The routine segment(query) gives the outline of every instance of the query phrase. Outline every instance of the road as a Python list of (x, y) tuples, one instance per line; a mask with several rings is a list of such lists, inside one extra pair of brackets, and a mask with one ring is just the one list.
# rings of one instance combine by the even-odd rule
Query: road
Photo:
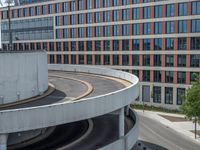
[(144, 116), (143, 115), (139, 113), (140, 123), (140, 131), (139, 140), (140, 140), (151, 150), (200, 150), (200, 145), (199, 145), (196, 143), (180, 134), (158, 122), (154, 121), (154, 120)]

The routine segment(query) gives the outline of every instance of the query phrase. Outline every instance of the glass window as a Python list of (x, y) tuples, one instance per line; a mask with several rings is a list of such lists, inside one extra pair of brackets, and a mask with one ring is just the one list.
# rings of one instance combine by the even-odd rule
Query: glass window
[(139, 66), (139, 55), (132, 55), (132, 66)]
[(76, 15), (70, 15), (70, 21), (71, 25), (77, 24), (76, 23)]
[(63, 12), (68, 12), (68, 2), (64, 2), (63, 5)]
[(166, 32), (167, 34), (174, 33), (174, 21), (167, 21), (166, 24)]
[(129, 13), (128, 9), (124, 9), (123, 11), (122, 9), (122, 19), (125, 20), (129, 20)]
[(113, 4), (112, 2), (113, 6), (118, 6), (119, 4), (119, 0), (112, 0)]
[(49, 14), (52, 14), (53, 12), (53, 4), (49, 4), (49, 6), (48, 4), (49, 8), (48, 11), (49, 9)]
[(60, 3), (56, 3), (55, 10), (56, 13), (59, 13), (61, 9), (60, 8)]
[(71, 28), (71, 38), (76, 38), (76, 28)]
[(154, 11), (154, 17), (156, 18), (158, 18), (162, 17), (162, 5), (157, 5), (159, 6), (155, 6)]
[(76, 41), (71, 41), (71, 51), (76, 51)]
[(101, 35), (100, 30), (100, 26), (96, 26), (98, 27), (95, 27), (95, 35), (96, 37), (100, 37)]
[(87, 64), (92, 64), (92, 55), (87, 55)]
[(198, 32), (200, 32), (200, 19), (195, 19), (197, 20), (192, 20), (192, 23), (191, 30), (193, 33)]
[(95, 8), (100, 8), (101, 2), (100, 4), (100, 0), (96, 0), (94, 1), (95, 3)]
[(104, 36), (110, 36), (110, 26), (103, 26), (104, 34)]
[(200, 1), (195, 1), (197, 2), (192, 2), (192, 15), (199, 15), (200, 13), (200, 8), (199, 10), (200, 6)]
[(119, 65), (119, 55), (113, 55), (113, 65)]
[(143, 55), (143, 66), (150, 66), (150, 55)]
[(100, 51), (101, 49), (101, 41), (95, 41), (95, 51)]
[(191, 50), (200, 50), (200, 37), (192, 37), (191, 40)]
[(157, 34), (162, 34), (162, 22), (155, 22), (154, 25), (154, 33)]
[(174, 56), (172, 55), (166, 55), (165, 58), (165, 65), (166, 67), (170, 67), (173, 66), (174, 62)]
[(140, 50), (140, 40), (138, 39), (133, 39), (132, 42), (132, 50)]
[(173, 104), (173, 88), (171, 87), (165, 87), (165, 104)]
[(76, 55), (72, 54), (71, 57), (71, 64), (76, 64)]
[(84, 42), (83, 41), (79, 41), (78, 44), (78, 51), (84, 51)]
[(178, 38), (178, 49), (181, 50), (186, 50), (187, 48), (187, 39), (185, 38)]
[(63, 25), (68, 25), (68, 16), (66, 15), (64, 16), (63, 17)]
[(186, 55), (178, 55), (178, 63), (177, 61), (178, 67), (185, 67), (186, 65)]
[(113, 25), (113, 36), (119, 36), (119, 30), (120, 26), (118, 25)]
[(126, 65), (125, 66), (129, 65), (129, 55), (122, 55), (122, 65)]
[(161, 61), (161, 55), (156, 54), (155, 56), (154, 54), (154, 66), (161, 66), (162, 62)]
[(119, 19), (119, 10), (113, 10), (113, 21), (118, 21)]
[(147, 19), (151, 17), (150, 14), (151, 16), (151, 12), (150, 8), (152, 7), (144, 7), (143, 10), (143, 19)]
[(179, 30), (178, 28), (179, 32), (180, 33), (186, 33), (187, 31), (187, 21), (186, 20), (182, 20), (178, 22), (179, 24)]
[(174, 50), (174, 39), (172, 38), (167, 38), (166, 41), (166, 50)]
[(95, 23), (97, 23), (101, 21), (101, 19), (100, 12), (96, 12), (94, 13), (95, 17)]
[(179, 16), (186, 16), (188, 11), (187, 10), (187, 3), (179, 3), (179, 7), (178, 5), (179, 9), (178, 7), (179, 11), (178, 9)]
[(84, 55), (79, 55), (79, 64), (84, 64)]
[(156, 103), (161, 103), (161, 87), (157, 86), (154, 86), (153, 89), (153, 102)]
[(110, 63), (110, 55), (104, 55), (104, 65), (109, 65)]
[(127, 51), (125, 50), (129, 50), (129, 40), (122, 40), (122, 50)]
[(196, 68), (200, 67), (200, 55), (198, 54), (196, 55), (190, 55), (190, 66), (193, 67), (198, 67)]
[(87, 37), (92, 37), (92, 27), (87, 27), (86, 29), (87, 33)]
[(183, 100), (185, 95), (185, 89), (183, 88), (177, 88), (177, 105), (182, 105)]
[(143, 50), (150, 50), (150, 39), (144, 39), (143, 42)]
[(84, 37), (84, 29), (85, 28), (81, 27), (79, 28), (78, 29), (79, 34), (78, 32), (79, 38), (81, 37)]
[(119, 51), (119, 40), (113, 40), (113, 50), (115, 51)]
[(140, 18), (140, 8), (133, 8), (132, 11), (133, 15), (131, 16), (133, 16), (133, 20), (141, 19)]
[(155, 38), (154, 41), (154, 50), (162, 50), (162, 39), (160, 38)]
[(122, 34), (125, 36), (129, 35), (129, 25), (127, 24), (123, 24), (122, 27)]
[(165, 71), (165, 82), (168, 83), (173, 83), (173, 79), (174, 73), (173, 71)]
[(143, 26), (143, 34), (147, 35), (150, 34), (151, 34), (151, 24), (149, 23), (144, 23)]
[(129, 4), (129, 0), (123, 0), (123, 5), (128, 5)]
[(166, 12), (167, 10), (166, 15), (168, 17), (173, 17), (174, 15), (174, 4), (168, 4), (167, 7)]
[(110, 0), (103, 0), (103, 6), (105, 7), (109, 7), (110, 5)]
[(161, 71), (154, 71), (154, 82), (161, 82)]
[(84, 22), (84, 14), (78, 14), (78, 22), (79, 24), (83, 24)]
[(95, 65), (100, 65), (101, 63), (101, 56), (99, 55), (95, 55)]
[(149, 82), (150, 80), (150, 70), (143, 70), (143, 81), (146, 82), (144, 81)]
[(109, 40), (105, 40), (104, 43), (104, 51), (109, 51), (110, 49), (110, 41)]
[(140, 2), (140, 0), (133, 0), (133, 4), (141, 3)]
[(63, 49), (64, 51), (68, 51), (69, 50), (68, 43), (69, 42), (64, 42), (63, 45)]
[(64, 54), (64, 64), (69, 64), (69, 62), (68, 55)]
[(133, 24), (133, 28), (132, 32), (134, 32), (131, 34), (135, 35), (139, 35), (140, 33), (140, 24)]
[(110, 20), (110, 11), (105, 11), (103, 12), (104, 18), (104, 22), (109, 22)]
[(78, 10), (84, 10), (84, 0), (78, 0)]
[(184, 72), (178, 72), (177, 81), (179, 84), (184, 84), (186, 79), (186, 73)]
[(87, 23), (92, 23), (92, 13), (88, 13), (86, 14), (87, 18)]

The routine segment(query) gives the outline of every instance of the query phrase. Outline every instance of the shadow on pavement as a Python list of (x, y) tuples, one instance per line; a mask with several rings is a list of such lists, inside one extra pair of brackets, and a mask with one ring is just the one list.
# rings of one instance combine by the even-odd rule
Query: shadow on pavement
[(133, 150), (169, 150), (159, 145), (157, 145), (153, 143), (151, 143), (144, 141), (139, 140), (132, 149)]

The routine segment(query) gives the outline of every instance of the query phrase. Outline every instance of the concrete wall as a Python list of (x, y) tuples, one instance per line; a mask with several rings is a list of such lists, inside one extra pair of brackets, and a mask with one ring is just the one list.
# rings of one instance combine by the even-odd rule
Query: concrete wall
[(46, 52), (42, 51), (35, 51), (33, 52), (0, 52), (0, 104), (3, 104), (10, 103), (29, 98), (38, 95), (48, 89), (48, 77), (47, 60), (47, 56)]
[(139, 93), (139, 82), (137, 77), (131, 74), (124, 72), (115, 70), (107, 69), (97, 67), (93, 67), (70, 65), (49, 65), (49, 69), (55, 70), (86, 72), (121, 78), (131, 82), (132, 83), (129, 87), (107, 94), (89, 98), (82, 99), (74, 102), (73, 101), (53, 104), (49, 105), (34, 107), (30, 108), (26, 108), (11, 110), (0, 111), (0, 134), (31, 130), (48, 127), (71, 122), (87, 119), (103, 115), (112, 112), (130, 104), (138, 97)]

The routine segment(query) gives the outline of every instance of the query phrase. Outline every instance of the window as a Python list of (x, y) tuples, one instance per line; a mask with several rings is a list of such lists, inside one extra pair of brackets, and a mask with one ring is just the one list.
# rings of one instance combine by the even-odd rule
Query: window
[(89, 51), (92, 51), (92, 41), (87, 41), (86, 43), (86, 47), (87, 49), (85, 50)]
[(105, 7), (109, 7), (110, 5), (110, 0), (103, 0), (103, 6)]
[(179, 4), (178, 8), (179, 6), (178, 11), (179, 16), (186, 16), (188, 11), (187, 10), (187, 3), (179, 3)]
[(119, 36), (119, 27), (121, 26), (117, 25), (113, 25), (113, 36)]
[(165, 66), (169, 67), (173, 66), (174, 60), (174, 56), (172, 55), (166, 55), (165, 58)]
[(154, 71), (154, 82), (161, 82), (161, 71)]
[(119, 10), (113, 10), (113, 21), (118, 21), (119, 19)]
[(133, 16), (133, 20), (141, 19), (140, 18), (140, 8), (133, 8), (132, 11), (133, 15), (131, 16)]
[(160, 38), (155, 38), (154, 41), (154, 50), (162, 50), (162, 39)]
[(187, 39), (185, 38), (178, 38), (178, 49), (181, 50), (186, 50), (187, 48)]
[(84, 0), (78, 0), (78, 10), (84, 10)]
[(161, 103), (161, 87), (157, 86), (154, 86), (153, 89), (153, 102), (156, 103)]
[(139, 66), (139, 55), (132, 55), (132, 66)]
[(172, 38), (167, 38), (166, 41), (166, 48), (164, 49), (169, 50), (174, 50), (174, 39)]
[(47, 14), (47, 5), (43, 5), (42, 8), (42, 13), (43, 15)]
[(173, 104), (173, 88), (171, 87), (165, 87), (165, 104)]
[(194, 2), (192, 2), (192, 15), (199, 15), (200, 13), (200, 8), (199, 10), (200, 6), (200, 2), (198, 1)]
[(178, 63), (177, 61), (178, 67), (185, 67), (186, 65), (186, 55), (178, 55)]
[(56, 58), (57, 64), (61, 64), (61, 55), (56, 55)]
[(60, 3), (57, 3), (55, 6), (55, 12), (58, 13), (59, 13), (61, 9), (60, 8)]
[(92, 55), (87, 55), (87, 64), (92, 64)]
[(77, 24), (76, 23), (76, 15), (70, 15), (70, 21), (71, 25)]
[(69, 64), (69, 62), (68, 55), (65, 55), (64, 53), (64, 64)]
[(104, 34), (104, 36), (110, 36), (110, 26), (103, 26)]
[(124, 9), (123, 11), (122, 9), (122, 20), (129, 20), (129, 13), (128, 9)]
[(190, 55), (190, 66), (193, 67), (200, 67), (200, 55), (198, 54), (196, 55)]
[(129, 65), (129, 55), (122, 55), (122, 65), (126, 65), (125, 66)]
[(104, 55), (104, 65), (109, 65), (110, 63), (110, 55)]
[(86, 3), (87, 9), (91, 9), (92, 7), (92, 0), (87, 0)]
[(150, 80), (150, 70), (143, 70), (143, 79), (144, 83), (145, 81), (149, 82)]
[(110, 49), (110, 41), (109, 40), (105, 40), (104, 43), (104, 51), (109, 51)]
[(143, 19), (149, 19), (151, 16), (150, 17), (151, 13), (150, 8), (152, 7), (144, 7), (143, 10)]
[(194, 50), (200, 50), (200, 37), (192, 37), (191, 40), (191, 49)]
[(71, 28), (71, 38), (76, 38), (76, 28)]
[(118, 6), (119, 4), (119, 0), (112, 0), (113, 4), (112, 2), (113, 6)]
[(119, 55), (113, 55), (113, 65), (119, 65)]
[(122, 50), (127, 51), (125, 50), (129, 50), (129, 40), (122, 40)]
[(117, 40), (113, 40), (113, 50), (115, 51), (119, 51), (119, 41)]
[(150, 55), (143, 55), (143, 66), (150, 66)]
[(76, 11), (76, 2), (75, 1), (71, 1), (70, 4), (70, 10), (72, 11)]
[(173, 83), (173, 79), (174, 73), (173, 71), (166, 71), (165, 74), (165, 82), (168, 83)]
[(86, 14), (87, 18), (87, 23), (92, 23), (92, 13), (88, 13)]
[(54, 55), (50, 54), (50, 64), (54, 64), (55, 62)]
[(32, 16), (34, 15), (34, 7), (30, 7), (29, 10), (29, 15)]
[(100, 60), (101, 56), (99, 55), (95, 55), (95, 65), (100, 65), (101, 63), (101, 58)]
[(125, 36), (129, 35), (129, 25), (127, 24), (123, 24), (122, 27), (122, 34)]
[(184, 84), (186, 79), (186, 73), (184, 72), (178, 72), (177, 81), (179, 84)]
[(154, 66), (161, 66), (161, 62), (162, 64), (161, 59), (161, 55), (155, 54), (154, 57)]
[(110, 12), (109, 11), (105, 11), (104, 13), (103, 11), (104, 18), (104, 22), (109, 22), (110, 20)]
[(83, 24), (84, 22), (84, 14), (78, 14), (78, 22), (79, 24)]
[(144, 23), (143, 26), (143, 34), (146, 35), (151, 34), (151, 24), (149, 23)]
[(140, 0), (133, 0), (133, 4), (141, 3), (140, 2)]
[(162, 17), (162, 5), (157, 5), (159, 6), (155, 6), (154, 11), (154, 17), (156, 18), (158, 18)]
[(132, 42), (132, 50), (140, 50), (140, 43), (139, 39), (133, 39)]
[(49, 8), (48, 11), (49, 9), (49, 14), (52, 14), (53, 12), (53, 4), (49, 4), (49, 6), (48, 4)]
[(132, 70), (132, 74), (136, 75), (138, 78), (139, 74), (139, 70)]
[(64, 42), (63, 45), (64, 51), (68, 51), (69, 50), (68, 43), (69, 42)]
[(61, 39), (62, 38), (61, 33), (61, 29), (56, 29), (56, 37), (57, 39)]
[(76, 64), (76, 55), (71, 55), (71, 64)]
[(79, 33), (78, 32), (79, 37), (84, 37), (84, 29), (85, 28), (81, 27), (78, 29)]
[(129, 4), (129, 0), (123, 0), (123, 5), (128, 5)]
[(155, 22), (154, 25), (154, 33), (157, 34), (162, 34), (162, 22)]
[[(95, 41), (95, 51), (100, 51), (101, 49), (101, 41)], [(104, 40), (104, 42), (105, 42), (105, 41)], [(105, 48), (105, 47), (104, 46), (104, 48)]]
[(72, 41), (71, 44), (71, 51), (76, 51), (76, 41)]
[(78, 51), (84, 51), (84, 42), (83, 41), (79, 41), (78, 44)]
[(96, 37), (100, 37), (101, 35), (100, 30), (100, 26), (96, 26), (98, 27), (95, 27), (95, 35)]
[(186, 33), (187, 31), (187, 21), (186, 20), (182, 20), (178, 22), (179, 24), (179, 28), (178, 29), (179, 33)]
[(101, 21), (101, 19), (100, 12), (96, 12), (94, 13), (95, 17), (95, 23), (97, 23)]
[(94, 1), (95, 3), (95, 8), (100, 8), (101, 4), (100, 0), (96, 0)]
[(63, 17), (63, 25), (68, 25), (68, 16), (66, 15), (64, 16)]
[(195, 33), (196, 32), (200, 32), (200, 19), (195, 19), (197, 20), (192, 20), (191, 32)]
[(150, 39), (144, 39), (143, 42), (143, 50), (150, 50)]
[(134, 32), (131, 34), (135, 35), (139, 35), (140, 33), (140, 24), (133, 24), (133, 28), (132, 32)]
[(183, 88), (177, 88), (177, 105), (182, 105), (183, 100), (185, 95), (185, 89)]
[(166, 33), (169, 34), (174, 33), (174, 21), (167, 21), (166, 24)]
[(68, 12), (68, 2), (64, 2), (63, 5), (63, 12)]
[(84, 64), (84, 55), (79, 55), (79, 64)]
[(87, 33), (87, 37), (92, 37), (92, 27), (87, 27), (86, 29)]

